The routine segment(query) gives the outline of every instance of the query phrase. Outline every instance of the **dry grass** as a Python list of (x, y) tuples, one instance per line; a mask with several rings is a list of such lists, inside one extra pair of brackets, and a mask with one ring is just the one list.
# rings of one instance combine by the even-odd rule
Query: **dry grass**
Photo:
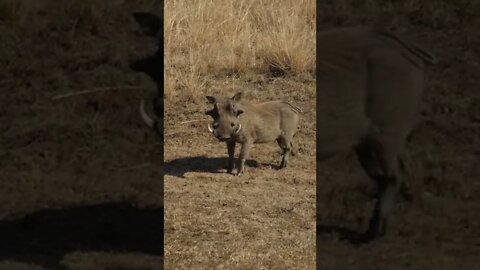
[(204, 77), (233, 75), (238, 76), (245, 76), (249, 74), (267, 74), (295, 76), (305, 73), (314, 74), (315, 58), (315, 0), (261, 1), (250, 0), (234, 1), (209, 0), (204, 1), (182, 1), (165, 1), (164, 29), (165, 41), (165, 65), (168, 85), (166, 95), (171, 96), (179, 95), (195, 96), (204, 92)]
[(319, 16), (322, 27), (336, 25), (334, 26), (352, 25), (360, 23), (379, 23), (388, 28), (393, 28), (401, 30), (405, 30), (412, 22), (421, 27), (428, 26), (438, 30), (443, 29), (474, 29), (480, 22), (478, 19), (478, 12), (480, 9), (480, 2), (472, 0), (450, 1), (440, 0), (422, 1), (410, 0), (398, 2), (394, 1), (376, 1), (372, 0), (359, 2), (354, 5), (351, 0), (337, 0), (339, 1), (324, 2), (321, 7)]

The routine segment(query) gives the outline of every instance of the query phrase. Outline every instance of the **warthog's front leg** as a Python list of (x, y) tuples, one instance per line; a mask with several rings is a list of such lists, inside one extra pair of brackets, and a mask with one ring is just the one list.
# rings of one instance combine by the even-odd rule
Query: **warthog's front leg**
[(250, 147), (251, 149), (251, 142), (250, 142), (247, 141), (242, 143), (241, 150), (239, 158), (239, 162), (237, 174), (235, 175), (239, 176), (243, 175), (244, 171), (244, 166), (247, 158), (248, 158)]
[(228, 153), (228, 162), (227, 173), (232, 173), (235, 166), (234, 157), (236, 143), (234, 142), (229, 141), (227, 142), (226, 142)]

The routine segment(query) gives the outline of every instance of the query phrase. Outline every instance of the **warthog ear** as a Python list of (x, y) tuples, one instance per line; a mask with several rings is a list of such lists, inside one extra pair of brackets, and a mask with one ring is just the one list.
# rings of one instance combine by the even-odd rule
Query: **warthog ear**
[(212, 96), (206, 96), (207, 99), (209, 103), (214, 104), (216, 102), (216, 98)]
[(235, 94), (232, 98), (232, 100), (236, 102), (240, 101), (240, 100), (242, 96), (242, 92), (239, 92)]
[(160, 31), (161, 25), (161, 19), (157, 15), (149, 13), (141, 12), (133, 12), (132, 15), (137, 23), (138, 23), (142, 31), (145, 35), (150, 36), (156, 37)]

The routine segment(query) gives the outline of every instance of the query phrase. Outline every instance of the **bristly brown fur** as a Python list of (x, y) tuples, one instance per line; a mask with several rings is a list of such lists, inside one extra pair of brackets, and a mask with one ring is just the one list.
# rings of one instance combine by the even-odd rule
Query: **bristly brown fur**
[(283, 157), (279, 168), (286, 168), (290, 153), (294, 155), (292, 139), (296, 133), (301, 109), (285, 101), (272, 101), (258, 104), (254, 104), (242, 99), (242, 94), (240, 91), (231, 98), (218, 99), (207, 95), (207, 99), (215, 108), (205, 113), (213, 117), (213, 128), (209, 126), (213, 134), (220, 140), (226, 142), (229, 155), (228, 168), (228, 172), (232, 173), (234, 166), (234, 152), (236, 142), (242, 145), (239, 161), (237, 175), (243, 174), (245, 161), (248, 156), (249, 149), (252, 144), (276, 141), (283, 151)]
[(425, 63), (435, 63), (435, 58), (429, 52), (414, 44), (385, 31), (367, 27), (353, 27), (319, 33), (317, 37), (319, 58), (317, 85), (317, 161), (327, 158), (339, 152), (353, 147), (367, 175), (378, 184), (379, 198), (363, 240), (371, 240), (385, 234), (387, 219), (403, 179), (399, 170), (400, 158), (407, 138), (415, 124), (424, 83), (424, 76), (423, 72)]

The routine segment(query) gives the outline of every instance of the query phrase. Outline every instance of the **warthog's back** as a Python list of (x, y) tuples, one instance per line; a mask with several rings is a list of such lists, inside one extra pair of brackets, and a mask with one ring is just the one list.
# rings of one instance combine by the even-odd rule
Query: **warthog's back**
[(433, 57), (423, 50), (414, 45), (407, 43), (393, 35), (376, 31), (367, 27), (356, 27), (324, 32), (318, 35), (319, 72), (317, 98), (317, 131), (318, 143), (326, 155), (351, 146), (357, 142), (364, 134), (378, 129), (382, 132), (395, 132), (406, 133), (410, 131), (417, 108), (423, 86), (423, 66), (425, 61), (433, 61)]
[(240, 102), (239, 106), (246, 108), (245, 113), (240, 116), (243, 127), (251, 132), (252, 136), (256, 138), (255, 142), (258, 143), (267, 142), (275, 140), (278, 136), (286, 131), (294, 131), (297, 129), (299, 118), (299, 113), (301, 113), (301, 109), (285, 101), (271, 101), (257, 104)]

